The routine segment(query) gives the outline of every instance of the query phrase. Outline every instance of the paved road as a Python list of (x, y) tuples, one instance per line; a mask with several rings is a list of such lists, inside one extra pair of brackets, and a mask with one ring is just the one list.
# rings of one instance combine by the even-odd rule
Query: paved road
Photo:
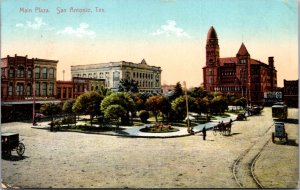
[[(46, 130), (39, 130), (31, 128), (31, 124), (21, 123), (8, 123), (1, 126), (3, 131), (10, 131), (20, 133), (26, 148), (24, 159), (19, 159), (14, 151), (12, 160), (2, 160), (2, 177), (4, 182), (10, 185), (25, 188), (75, 188), (93, 188), (97, 187), (110, 188), (139, 188), (143, 187), (148, 188), (239, 188), (232, 175), (232, 165), (237, 158), (256, 143), (266, 131), (272, 121), (270, 109), (265, 108), (261, 116), (249, 117), (247, 121), (234, 122), (231, 136), (214, 135), (209, 130), (207, 134), (207, 140), (203, 142), (201, 134), (178, 138), (124, 138), (120, 136), (113, 136), (64, 132), (56, 132), (52, 133)], [(297, 187), (298, 177), (298, 155), (298, 124), (288, 123), (287, 128), (292, 143), (285, 146), (277, 144), (268, 144), (257, 162), (256, 173), (261, 180), (265, 187), (274, 188), (278, 187), (293, 188)], [(298, 118), (298, 110), (294, 109), (290, 115), (294, 118)]]

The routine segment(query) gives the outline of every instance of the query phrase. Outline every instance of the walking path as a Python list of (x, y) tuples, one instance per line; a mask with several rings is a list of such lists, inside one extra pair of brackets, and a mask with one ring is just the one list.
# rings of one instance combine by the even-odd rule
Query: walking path
[[(142, 126), (135, 126), (133, 127), (121, 126), (124, 130), (117, 131), (97, 132), (82, 132), (85, 133), (91, 133), (95, 134), (112, 135), (118, 136), (135, 137), (156, 138), (165, 138), (178, 137), (187, 136), (191, 135), (187, 132), (187, 127), (181, 127), (171, 126), (178, 129), (179, 131), (174, 132), (158, 133), (153, 133), (141, 132), (140, 129), (144, 128), (150, 124), (145, 124)], [(206, 130), (210, 130), (220, 122), (229, 122), (231, 118), (233, 121), (237, 118), (235, 114), (228, 114), (231, 116), (224, 118), (218, 118), (211, 121), (207, 123), (198, 125), (193, 127), (194, 132), (196, 133), (200, 133), (205, 126)], [(49, 121), (47, 122), (42, 122), (40, 123), (36, 126), (32, 126), (32, 128), (41, 129), (49, 129)]]

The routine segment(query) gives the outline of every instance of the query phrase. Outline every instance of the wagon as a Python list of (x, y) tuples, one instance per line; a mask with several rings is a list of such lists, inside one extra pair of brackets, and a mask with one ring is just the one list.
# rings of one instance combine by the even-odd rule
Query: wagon
[(247, 120), (246, 115), (246, 113), (239, 113), (237, 116), (236, 120), (239, 121)]
[(216, 136), (218, 132), (223, 135), (229, 135), (231, 134), (231, 130), (232, 122), (233, 122), (230, 118), (230, 121), (226, 123), (222, 123), (224, 122), (220, 123), (219, 121), (219, 124), (213, 127), (213, 134)]
[(6, 132), (8, 133), (2, 133), (1, 136), (1, 148), (2, 156), (6, 157), (4, 156), (10, 157), (11, 155), (11, 151), (16, 150), (17, 154), (21, 157), (22, 157), (25, 151), (25, 145), (21, 142), (19, 140), (19, 134), (17, 133), (12, 133)]
[(280, 142), (284, 142), (283, 140), (285, 139), (285, 143), (289, 142), (288, 141), (288, 135), (285, 131), (285, 126), (283, 122), (275, 122), (275, 132), (272, 132), (272, 140), (273, 144), (275, 142), (275, 138), (279, 138)]

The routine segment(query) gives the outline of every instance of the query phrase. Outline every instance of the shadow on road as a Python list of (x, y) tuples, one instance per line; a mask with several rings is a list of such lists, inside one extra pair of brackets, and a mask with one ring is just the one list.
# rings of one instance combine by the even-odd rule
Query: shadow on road
[(296, 119), (289, 118), (284, 122), (293, 124), (297, 124), (300, 122), (298, 121), (300, 120)]
[(287, 142), (283, 141), (278, 141), (272, 142), (277, 145), (282, 145), (295, 146), (299, 146), (295, 139), (288, 139), (288, 141)]
[(10, 156), (2, 156), (3, 161), (4, 160), (13, 161), (18, 161), (23, 160), (28, 158), (30, 157), (25, 156), (21, 156), (21, 157), (16, 155), (12, 155)]
[(240, 133), (232, 133), (228, 136), (232, 136), (242, 134)]

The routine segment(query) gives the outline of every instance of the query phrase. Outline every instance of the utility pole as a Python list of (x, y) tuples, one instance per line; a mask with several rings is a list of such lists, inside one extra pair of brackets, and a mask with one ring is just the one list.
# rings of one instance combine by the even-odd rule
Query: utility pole
[(65, 72), (65, 70), (61, 71), (63, 72), (63, 82), (65, 80), (64, 76)]
[(189, 114), (188, 105), (188, 101), (187, 90), (186, 83), (187, 82), (183, 81), (184, 90), (185, 90), (186, 103), (187, 117), (187, 124), (188, 132), (190, 129), (190, 125), (189, 127), (190, 123)]

